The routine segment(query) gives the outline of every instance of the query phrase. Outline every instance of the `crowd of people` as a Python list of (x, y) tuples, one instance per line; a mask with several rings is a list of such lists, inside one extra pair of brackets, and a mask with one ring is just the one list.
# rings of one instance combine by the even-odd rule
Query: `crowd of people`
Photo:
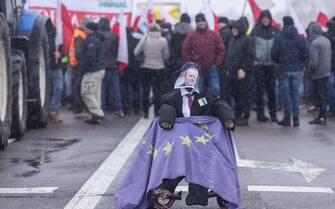
[[(129, 63), (126, 69), (119, 70), (117, 58), (118, 46), (118, 35), (114, 33), (107, 18), (101, 18), (97, 24), (87, 18), (82, 19), (80, 28), (75, 30), (68, 57), (57, 50), (52, 61), (52, 100), (50, 108), (50, 123), (62, 123), (59, 112), (61, 104), (69, 104), (75, 118), (86, 118), (85, 123), (98, 124), (104, 119), (105, 111), (112, 111), (117, 117), (122, 118), (132, 113), (143, 114), (144, 119), (149, 117), (149, 106), (153, 102), (155, 116), (159, 115), (162, 95), (172, 90), (176, 73), (184, 63), (191, 62), (199, 64), (200, 70), (199, 90), (211, 88), (214, 95), (227, 101), (234, 111), (236, 125), (248, 125), (251, 110), (256, 110), (257, 121), (266, 122), (270, 121), (282, 126), (300, 126), (300, 103), (309, 104), (309, 112), (318, 111), (318, 116), (309, 124), (326, 125), (328, 117), (335, 117), (335, 53), (331, 53), (335, 48), (335, 17), (329, 20), (326, 32), (317, 22), (311, 22), (306, 31), (309, 36), (305, 37), (298, 33), (293, 20), (290, 16), (283, 17), (283, 27), (279, 28), (273, 24), (272, 16), (269, 10), (263, 10), (253, 29), (249, 30), (248, 18), (242, 17), (237, 20), (230, 20), (224, 16), (219, 18), (219, 31), (215, 32), (209, 29), (205, 15), (200, 13), (195, 16), (196, 27), (192, 28), (190, 15), (183, 13), (180, 22), (173, 26), (169, 23), (157, 21), (148, 26), (148, 31), (140, 36), (138, 31), (134, 32), (132, 28), (127, 28)], [(278, 119), (277, 112), (283, 109), (283, 118)], [(269, 116), (265, 113), (268, 108)], [(151, 101), (151, 91), (153, 96)]]

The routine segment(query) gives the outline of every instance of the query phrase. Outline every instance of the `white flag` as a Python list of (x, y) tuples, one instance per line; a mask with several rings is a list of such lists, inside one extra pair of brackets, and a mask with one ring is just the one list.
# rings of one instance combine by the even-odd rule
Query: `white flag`
[(136, 31), (136, 29), (140, 29), (143, 33), (147, 33), (149, 25), (155, 22), (154, 11), (154, 5), (153, 0), (149, 0), (147, 4), (144, 12), (139, 16), (140, 15), (136, 16), (136, 17), (133, 24), (133, 27)]
[(214, 31), (218, 31), (217, 22), (218, 21), (217, 18), (214, 13), (210, 5), (210, 4), (209, 0), (203, 0), (203, 6), (202, 11), (204, 14), (208, 24), (209, 29)]
[(173, 25), (175, 25), (177, 22), (174, 18), (170, 16), (164, 7), (161, 0), (158, 1), (159, 10), (161, 21), (165, 23), (169, 23)]
[(286, 0), (287, 7), (290, 15), (293, 19), (294, 20), (294, 24), (297, 29), (299, 34), (304, 36), (307, 37), (306, 31), (305, 30), (299, 18), (292, 5), (292, 0)]
[(128, 57), (128, 51), (127, 32), (126, 28), (127, 24), (127, 16), (124, 15), (124, 11), (122, 10), (119, 15), (118, 22), (119, 20), (119, 38), (118, 57), (117, 61), (118, 60), (120, 64), (119, 67), (122, 71), (123, 70), (127, 67), (129, 62)]
[(56, 38), (55, 43), (56, 41), (56, 46), (58, 46), (64, 43), (63, 36), (63, 28), (62, 13), (61, 4), (61, 0), (57, 0), (56, 15)]

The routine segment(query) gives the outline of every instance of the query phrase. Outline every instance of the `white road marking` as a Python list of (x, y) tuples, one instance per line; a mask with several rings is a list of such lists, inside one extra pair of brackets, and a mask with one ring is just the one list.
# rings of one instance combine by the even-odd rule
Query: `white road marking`
[(53, 193), (59, 188), (57, 187), (33, 187), (31, 188), (0, 188), (0, 194), (44, 194)]
[(16, 141), (16, 139), (8, 139), (8, 144), (10, 144)]
[[(248, 191), (253, 192), (285, 192), (304, 193), (326, 193), (333, 194), (334, 192), (331, 188), (325, 187), (303, 187), (295, 186), (297, 187), (289, 186), (248, 186)], [(180, 191), (184, 192), (188, 192), (188, 186), (177, 186), (176, 190), (174, 191), (178, 192)]]
[(317, 167), (317, 166), (291, 157), (291, 159), (292, 163), (283, 163), (269, 162), (263, 161), (247, 160), (241, 159), (237, 150), (234, 140), (233, 139), (233, 143), (235, 154), (237, 165), (238, 167), (251, 168), (269, 169), (274, 170), (279, 170), (289, 172), (300, 173), (305, 179), (308, 183), (312, 182), (314, 180), (322, 174), (327, 169)]
[(81, 188), (71, 201), (66, 205), (64, 209), (94, 209), (118, 173), (141, 141), (149, 127), (153, 118), (147, 119), (141, 118), (125, 137), (121, 142), (115, 149), (100, 166), (85, 184)]
[(283, 192), (302, 193), (324, 193), (333, 194), (334, 192), (331, 188), (325, 187), (302, 187), (284, 186), (248, 186), (248, 191), (257, 192)]

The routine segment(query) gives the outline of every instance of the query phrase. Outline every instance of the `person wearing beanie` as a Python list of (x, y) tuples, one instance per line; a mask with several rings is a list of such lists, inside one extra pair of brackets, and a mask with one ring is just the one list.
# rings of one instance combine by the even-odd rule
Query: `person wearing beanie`
[(311, 77), (313, 84), (313, 91), (315, 96), (316, 106), (319, 112), (318, 117), (313, 120), (309, 122), (309, 124), (316, 125), (327, 125), (327, 94), (328, 80), (331, 73), (331, 53), (332, 55), (331, 46), (331, 42), (327, 38), (322, 35), (323, 33), (321, 26), (317, 23), (312, 23), (308, 31), (308, 36), (310, 37), (311, 43), (309, 51), (309, 63), (307, 73)]
[(171, 59), (170, 57), (171, 63), (170, 74), (179, 69), (180, 69), (183, 63), (182, 56), (182, 46), (188, 34), (194, 30), (194, 29), (191, 25), (191, 20), (188, 14), (184, 13), (183, 13), (180, 18), (180, 22), (176, 24), (173, 31), (172, 30), (171, 47)]
[(86, 24), (86, 27), (88, 35), (85, 41), (83, 56), (83, 66), (82, 70), (84, 74), (83, 77), (81, 87), (81, 95), (89, 111), (91, 116), (84, 122), (91, 124), (99, 124), (104, 117), (104, 113), (101, 107), (101, 87), (102, 83), (105, 73), (105, 68), (103, 58), (103, 43), (105, 39), (103, 35), (97, 32), (98, 30), (98, 24), (91, 22)]
[(231, 31), (229, 27), (230, 27), (229, 23), (229, 19), (226, 17), (219, 17), (218, 22), (218, 27), (221, 38), (225, 46), (228, 46), (229, 40), (229, 39), (231, 36)]
[(111, 106), (113, 107), (114, 113), (117, 117), (122, 118), (124, 117), (123, 106), (122, 108), (121, 98), (120, 81), (119, 76), (117, 56), (118, 56), (118, 46), (119, 44), (117, 36), (111, 32), (110, 22), (108, 18), (103, 17), (98, 21), (99, 31), (104, 37), (104, 43), (102, 47), (104, 58), (105, 75), (103, 80), (102, 87), (102, 109), (104, 110), (109, 109), (105, 107), (109, 103), (106, 98), (111, 98)]
[(285, 18), (286, 22), (282, 30), (279, 35), (275, 38), (271, 52), (271, 57), (274, 62), (278, 65), (278, 78), (280, 87), (279, 92), (283, 99), (284, 116), (283, 119), (278, 122), (278, 125), (285, 126), (291, 126), (291, 121), (293, 118), (293, 126), (297, 127), (300, 125), (299, 116), (299, 108), (300, 100), (299, 89), (302, 82), (302, 72), (304, 64), (308, 59), (308, 50), (307, 45), (304, 39), (299, 35), (297, 29), (293, 26), (291, 21), (286, 21), (290, 18)]
[(180, 22), (189, 23), (191, 23), (191, 19), (189, 15), (186, 13), (182, 13), (180, 18)]
[(254, 66), (255, 66), (254, 73), (255, 78), (256, 82), (256, 94), (257, 116), (257, 120), (262, 122), (266, 122), (270, 119), (265, 115), (264, 102), (264, 96), (265, 92), (267, 92), (269, 112), (271, 120), (271, 122), (277, 122), (276, 85), (276, 70), (275, 64), (271, 58), (271, 48), (273, 44), (274, 39), (280, 31), (278, 29), (272, 26), (272, 16), (269, 10), (262, 11), (258, 20), (251, 34), (254, 39), (255, 45), (255, 50), (256, 54)]
[(207, 22), (204, 14), (200, 13), (195, 16), (196, 24), (196, 30), (190, 33), (184, 41), (182, 49), (182, 53), (183, 61), (186, 62), (192, 61), (200, 64), (201, 68), (199, 84), (200, 91), (206, 87), (210, 87), (214, 90), (214, 94), (218, 96), (220, 95), (220, 83), (219, 72), (218, 68), (222, 63), (224, 58), (225, 48), (223, 41), (221, 39), (219, 34), (213, 31), (209, 30)]

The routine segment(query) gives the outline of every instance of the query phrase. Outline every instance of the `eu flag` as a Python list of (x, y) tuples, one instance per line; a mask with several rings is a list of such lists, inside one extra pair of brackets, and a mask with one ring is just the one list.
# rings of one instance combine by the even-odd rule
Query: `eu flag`
[(229, 132), (225, 129), (217, 118), (208, 116), (193, 116), (185, 118), (177, 118), (172, 130), (164, 130), (159, 125), (159, 119), (154, 119), (142, 143), (135, 160), (123, 180), (116, 193), (116, 209), (144, 209), (148, 206), (147, 195), (149, 191), (155, 189), (161, 184), (163, 179), (173, 179), (184, 175), (187, 183), (194, 183), (206, 187), (228, 202), (230, 209), (238, 209), (240, 202), (240, 192), (235, 155), (233, 145), (232, 138)]

